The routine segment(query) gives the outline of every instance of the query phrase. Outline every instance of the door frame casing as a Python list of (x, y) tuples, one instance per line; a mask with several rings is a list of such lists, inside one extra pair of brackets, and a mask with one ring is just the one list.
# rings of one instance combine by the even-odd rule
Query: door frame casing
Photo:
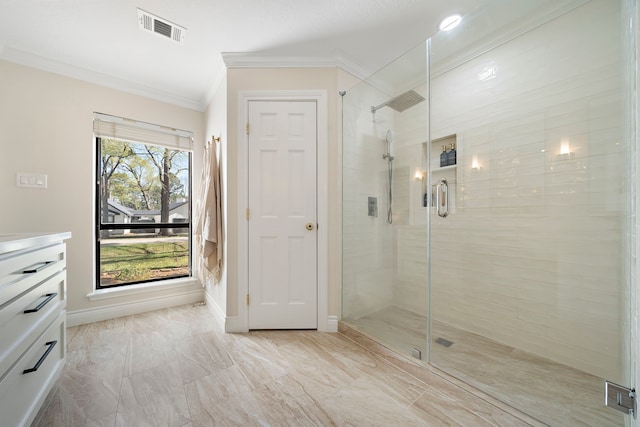
[(328, 96), (326, 90), (282, 90), (274, 91), (266, 90), (264, 91), (238, 91), (237, 170), (238, 186), (237, 190), (238, 234), (238, 316), (234, 324), (227, 323), (224, 328), (228, 332), (247, 332), (249, 323), (249, 309), (244, 301), (249, 289), (248, 276), (248, 253), (249, 224), (246, 219), (245, 214), (249, 199), (248, 182), (248, 137), (246, 130), (249, 114), (248, 108), (251, 101), (309, 101), (316, 102), (317, 108), (316, 118), (317, 136), (316, 146), (317, 154), (317, 236), (317, 331), (336, 332), (330, 325), (328, 310), (328, 157)]

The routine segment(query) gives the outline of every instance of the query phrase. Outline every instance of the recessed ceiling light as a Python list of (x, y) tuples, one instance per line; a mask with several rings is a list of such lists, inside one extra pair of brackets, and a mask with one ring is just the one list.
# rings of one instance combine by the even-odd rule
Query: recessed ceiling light
[(450, 31), (459, 25), (462, 19), (461, 15), (456, 14), (447, 17), (441, 21), (440, 26), (439, 24), (439, 29), (443, 31)]

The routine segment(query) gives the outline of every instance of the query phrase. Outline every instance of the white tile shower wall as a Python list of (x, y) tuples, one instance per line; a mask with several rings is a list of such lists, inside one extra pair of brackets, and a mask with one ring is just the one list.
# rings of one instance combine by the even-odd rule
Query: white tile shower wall
[[(456, 326), (610, 379), (619, 377), (620, 340), (622, 225), (624, 217), (621, 193), (624, 170), (620, 167), (625, 152), (621, 144), (618, 57), (616, 34), (617, 12), (602, 2), (596, 2), (506, 44), (434, 80), (434, 137), (457, 133), (459, 143), (458, 210), (445, 221), (435, 217), (433, 241), (434, 317)], [(416, 172), (425, 169), (421, 143), (426, 140), (426, 102), (400, 114), (381, 109), (373, 125), (368, 110), (346, 125), (358, 143), (350, 148), (345, 142), (345, 165), (353, 165), (354, 178), (345, 183), (345, 219), (345, 315), (357, 316), (387, 305), (389, 301), (423, 315), (427, 306), (426, 211), (421, 205), (425, 182), (415, 179)], [(385, 226), (385, 177), (380, 158), (385, 130), (394, 127), (394, 156), (395, 264), (389, 264), (389, 227)], [(469, 80), (488, 63), (498, 64), (498, 77), (489, 83)], [(379, 219), (365, 220), (362, 211), (367, 195), (378, 195)], [(598, 30), (582, 35), (579, 23), (595, 21), (599, 20)], [(572, 155), (558, 156), (562, 142), (568, 143)], [(480, 167), (476, 171), (469, 167), (474, 157)], [(371, 99), (380, 95), (371, 90)], [(377, 105), (379, 98), (367, 104)]]
[[(619, 27), (621, 23), (616, 2), (593, 1), (435, 78), (432, 87), (432, 138), (453, 134), (459, 137), (456, 212), (445, 219), (435, 217), (432, 228), (432, 307), (434, 319), (612, 380), (621, 380), (624, 263), (622, 259), (626, 217), (623, 184), (628, 174), (625, 158), (628, 152), (622, 137), (622, 99)], [(420, 236), (426, 236), (421, 204), (411, 200), (411, 223), (397, 231), (398, 279), (394, 292), (394, 303), (417, 312), (424, 312), (418, 301), (426, 301), (426, 288), (420, 279), (426, 275), (426, 246)], [(414, 124), (415, 136), (406, 131), (406, 157), (396, 152), (399, 165), (417, 158), (422, 137)], [(416, 109), (395, 116), (396, 129), (400, 129), (421, 112)], [(497, 65), (496, 78), (482, 82), (476, 77), (487, 64)], [(480, 169), (471, 170), (472, 159), (476, 159)]]
[[(394, 196), (394, 208), (397, 212), (401, 210), (408, 212), (396, 224), (396, 262), (397, 268), (394, 283), (393, 304), (423, 316), (427, 314), (428, 301), (427, 276), (427, 212), (423, 205), (424, 193), (427, 189), (426, 174), (427, 166), (422, 144), (428, 142), (428, 104), (423, 102), (400, 113), (394, 113), (395, 149), (395, 157), (396, 169), (407, 172), (393, 176), (395, 181), (394, 191), (398, 196)], [(426, 84), (412, 89), (426, 98), (428, 94)]]
[[(391, 111), (386, 107), (376, 113), (375, 123), (369, 106), (381, 104), (387, 96), (369, 86), (362, 85), (349, 92), (343, 106), (343, 239), (343, 319), (357, 318), (389, 305), (392, 299), (395, 265), (395, 249), (393, 244), (393, 229), (387, 222), (387, 206), (386, 195), (387, 189), (386, 162), (382, 157), (385, 148), (384, 139), (386, 131), (393, 128)], [(368, 217), (367, 202), (369, 197), (377, 197), (378, 213), (377, 217)]]
[(394, 289), (394, 305), (398, 306), (423, 316), (427, 315), (428, 306), (427, 277), (427, 231), (426, 226), (397, 226), (397, 276)]
[[(623, 332), (628, 338), (624, 349), (622, 353), (627, 360), (622, 361), (623, 368), (627, 371), (622, 377), (629, 380), (625, 384), (638, 384), (640, 379), (640, 372), (638, 368), (638, 358), (640, 354), (640, 341), (638, 337), (638, 322), (640, 318), (638, 308), (638, 293), (635, 286), (638, 282), (637, 269), (638, 262), (636, 257), (638, 244), (638, 215), (634, 215), (632, 219), (634, 226), (627, 227), (625, 235), (628, 244), (623, 246), (622, 257), (627, 261), (624, 275), (628, 280), (622, 294), (628, 296), (623, 307), (631, 313), (626, 319)], [(637, 25), (627, 25), (623, 32), (623, 70), (633, 70), (637, 69), (638, 35)], [(636, 114), (625, 114), (625, 121), (623, 127), (625, 131), (623, 138), (630, 141), (637, 141), (636, 123), (638, 115), (636, 91), (625, 90), (625, 107)], [(626, 202), (629, 206), (639, 206), (636, 201), (638, 196), (636, 182), (638, 182), (638, 168), (630, 167), (627, 181), (623, 187), (623, 192), (628, 195)], [(623, 0), (623, 16), (632, 17), (631, 23), (637, 24), (640, 11), (636, 0)], [(637, 87), (638, 76), (637, 72), (623, 72), (624, 78), (624, 87)], [(629, 148), (628, 163), (636, 163), (638, 157), (637, 142)], [(640, 420), (636, 420), (631, 425), (640, 426)]]

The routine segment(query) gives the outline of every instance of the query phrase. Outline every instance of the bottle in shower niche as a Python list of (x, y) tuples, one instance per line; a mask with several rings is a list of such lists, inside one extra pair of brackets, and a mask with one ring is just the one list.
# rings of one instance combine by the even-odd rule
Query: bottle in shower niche
[(442, 151), (440, 155), (440, 167), (443, 167), (448, 166), (448, 155), (446, 145), (443, 145), (442, 147)]
[(450, 144), (450, 149), (447, 154), (447, 165), (449, 166), (456, 165), (457, 159), (457, 155), (455, 143)]

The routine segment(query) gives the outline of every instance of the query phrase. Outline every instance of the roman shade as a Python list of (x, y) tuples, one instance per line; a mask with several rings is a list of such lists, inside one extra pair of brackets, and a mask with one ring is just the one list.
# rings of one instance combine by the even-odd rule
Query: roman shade
[(96, 137), (113, 138), (133, 142), (140, 142), (153, 145), (176, 149), (193, 151), (193, 136), (192, 132), (172, 128), (104, 114), (100, 113), (94, 113), (93, 131)]

